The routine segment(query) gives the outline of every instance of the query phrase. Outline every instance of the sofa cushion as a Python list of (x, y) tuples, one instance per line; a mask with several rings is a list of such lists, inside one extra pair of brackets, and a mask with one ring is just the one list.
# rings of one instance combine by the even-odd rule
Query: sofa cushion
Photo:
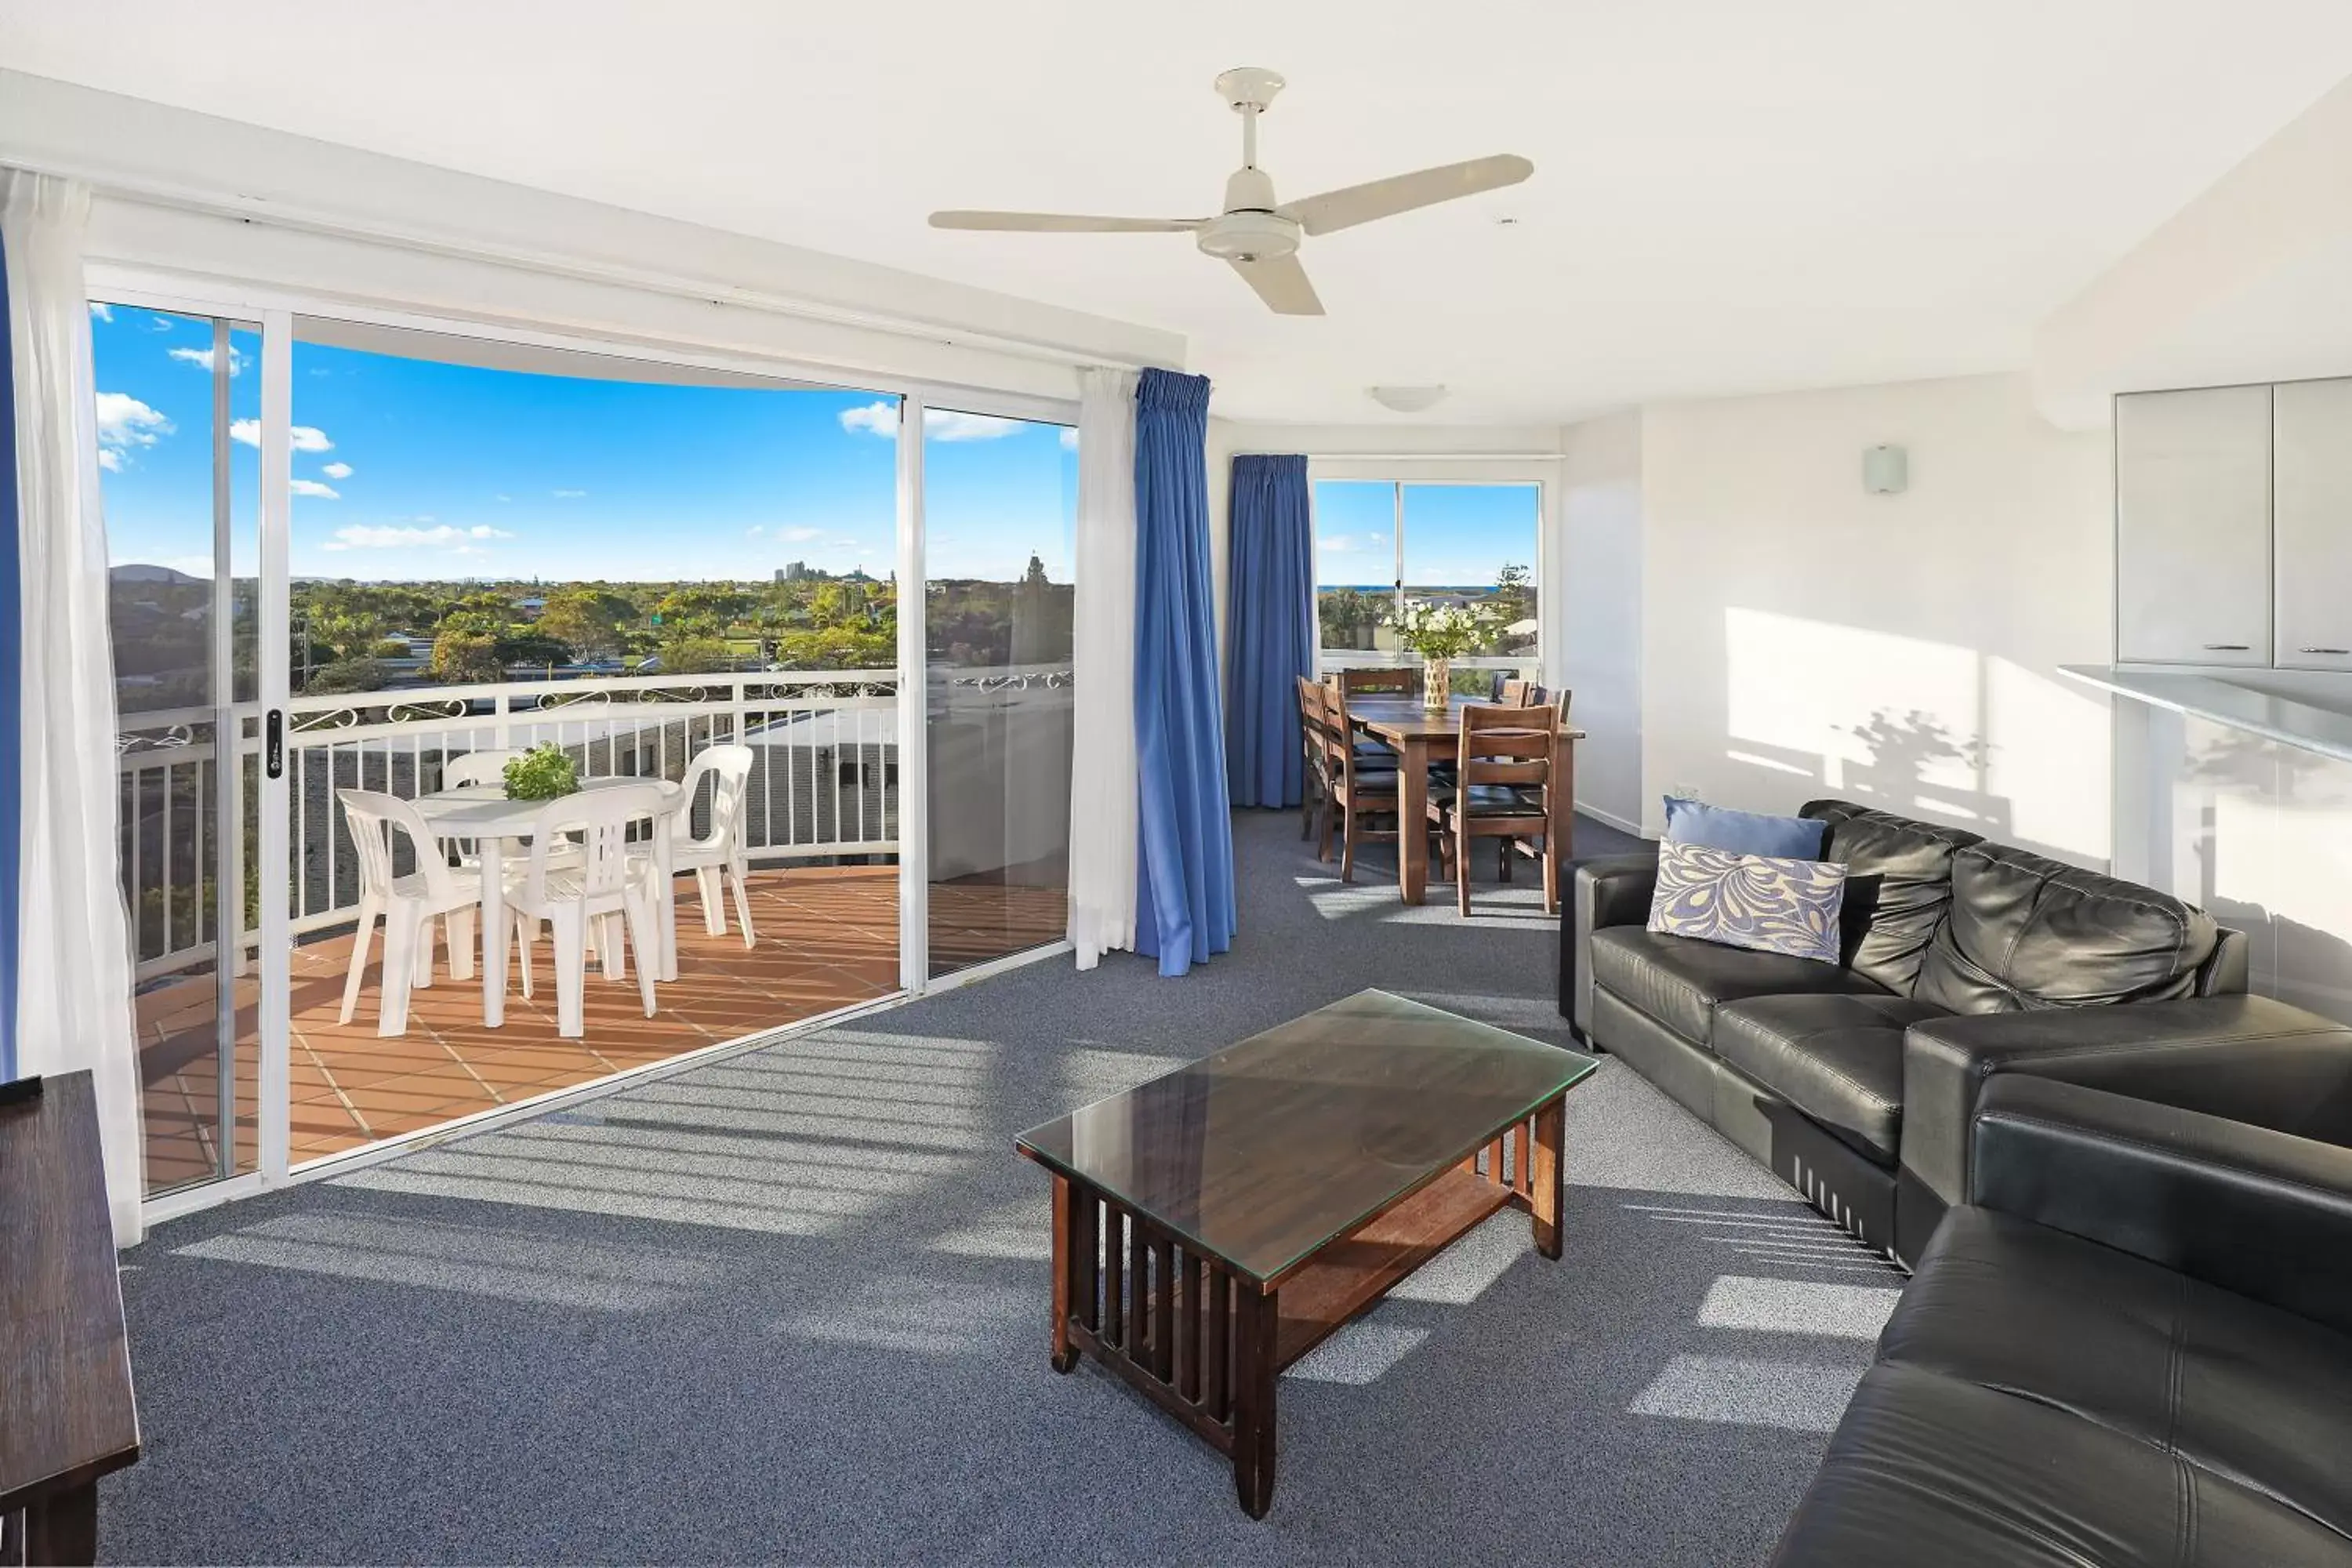
[(2198, 972), (2215, 950), (2218, 930), (2210, 916), (2179, 900), (2151, 889), (2003, 846), (1978, 843), (1953, 856), (1953, 899), (1948, 917), (1936, 932), (1911, 994), (1954, 1013), (1970, 1014), (2177, 998), (2194, 994)]
[(1995, 1388), (1899, 1363), (1883, 1363), (1867, 1373), (1839, 1425), (1824, 1459), (1771, 1561), (1779, 1568), (2089, 1568), (2094, 1565), (2157, 1564), (2183, 1568), (2343, 1564), (2352, 1543), (2305, 1513), (2149, 1444), (2037, 1400), (2032, 1390)]
[(1956, 850), (1982, 842), (1980, 836), (1954, 827), (1917, 821), (1835, 799), (1807, 803), (1801, 813), (1827, 825), (1820, 858), (1845, 864), (1849, 872), (1843, 923), (1844, 963), (1894, 993), (1910, 994), (1936, 928), (1942, 922), (1951, 897), (1951, 862)]
[(1737, 949), (1632, 927), (1609, 927), (1591, 933), (1591, 960), (1594, 983), (1694, 1044), (1708, 1045), (1715, 1008), (1721, 1002), (1752, 996), (1824, 992), (1879, 994), (1875, 984), (1840, 967), (1811, 960)]
[(2352, 1336), (2113, 1249), (1991, 1210), (1961, 1206), (1948, 1215), (1881, 1340), (1879, 1358), (2027, 1396), (2176, 1456), (2189, 1464), (2261, 1493), (2352, 1537)]
[(1889, 1168), (1897, 1163), (1903, 1093), (1903, 1037), (1907, 1025), (1944, 1015), (1929, 1005), (1895, 995), (1818, 994), (1757, 997), (1727, 1004), (1717, 1010), (1711, 1046), (1721, 1058), (1785, 1100), (1860, 1154)]
[(1823, 823), (1814, 819), (1759, 814), (1717, 806), (1696, 800), (1668, 795), (1664, 797), (1665, 839), (1668, 843), (1692, 844), (1735, 853), (1787, 858), (1819, 859), (1825, 829)]

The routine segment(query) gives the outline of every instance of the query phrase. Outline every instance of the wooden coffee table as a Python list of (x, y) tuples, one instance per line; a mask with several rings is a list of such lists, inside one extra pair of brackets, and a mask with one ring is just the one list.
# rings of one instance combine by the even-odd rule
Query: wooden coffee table
[(1053, 1173), (1052, 1365), (1067, 1373), (1083, 1352), (1125, 1379), (1233, 1461), (1238, 1498), (1252, 1518), (1264, 1518), (1274, 1490), (1276, 1375), (1458, 1237), (1507, 1205), (1531, 1213), (1537, 1250), (1551, 1260), (1561, 1255), (1563, 1095), (1598, 1068), (1595, 1059), (1371, 989), (1020, 1135), (1015, 1146)]

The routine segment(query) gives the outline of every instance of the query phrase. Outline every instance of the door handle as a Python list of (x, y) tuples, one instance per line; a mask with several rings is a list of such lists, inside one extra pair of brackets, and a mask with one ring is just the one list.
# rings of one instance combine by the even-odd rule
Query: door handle
[(2327, 647), (2304, 646), (2298, 651), (2307, 654), (2334, 655), (2339, 656), (2352, 655), (2352, 648)]
[(2203, 648), (2210, 651), (2250, 651), (2250, 644), (2209, 642), (2202, 645)]
[(284, 716), (281, 710), (272, 709), (267, 714), (265, 721), (264, 748), (265, 767), (268, 777), (273, 780), (282, 778), (284, 770)]

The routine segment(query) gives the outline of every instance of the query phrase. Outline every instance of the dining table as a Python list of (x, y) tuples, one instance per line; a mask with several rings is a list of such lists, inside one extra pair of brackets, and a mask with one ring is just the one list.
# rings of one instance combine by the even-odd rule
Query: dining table
[[(1407, 830), (1410, 825), (1427, 822), (1430, 763), (1457, 756), (1464, 709), (1494, 704), (1457, 696), (1443, 710), (1426, 708), (1417, 695), (1394, 696), (1361, 694), (1348, 699), (1349, 721), (1357, 730), (1388, 745), (1399, 754), (1399, 874), (1401, 896), (1408, 905), (1425, 901), (1429, 872), (1428, 833)], [(1574, 742), (1586, 735), (1582, 730), (1564, 724), (1559, 729), (1552, 778), (1570, 808), (1560, 815), (1559, 858), (1564, 861), (1573, 855)]]
[[(494, 1028), (503, 1026), (507, 962), (510, 937), (505, 916), (506, 844), (530, 841), (547, 801), (509, 798), (501, 784), (460, 785), (421, 796), (413, 804), (435, 836), (445, 842), (469, 841), (476, 845), (479, 864), (484, 1026)], [(677, 979), (672, 820), (689, 800), (681, 784), (657, 779), (615, 776), (581, 780), (582, 792), (651, 785), (658, 794), (650, 847), (656, 870), (657, 898), (656, 979), (667, 982)]]

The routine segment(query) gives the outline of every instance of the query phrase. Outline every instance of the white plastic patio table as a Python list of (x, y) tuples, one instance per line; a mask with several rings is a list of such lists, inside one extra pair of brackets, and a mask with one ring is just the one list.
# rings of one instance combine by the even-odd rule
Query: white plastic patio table
[[(480, 859), (483, 1008), (486, 1026), (502, 1027), (509, 933), (505, 917), (503, 843), (528, 841), (545, 801), (508, 799), (502, 784), (463, 785), (421, 796), (415, 804), (429, 828), (443, 840), (476, 840)], [(676, 981), (677, 974), (671, 817), (688, 803), (682, 785), (667, 781), (625, 777), (583, 779), (583, 791), (654, 784), (662, 795), (651, 839), (662, 908), (657, 923), (658, 962), (655, 975), (661, 981)]]

